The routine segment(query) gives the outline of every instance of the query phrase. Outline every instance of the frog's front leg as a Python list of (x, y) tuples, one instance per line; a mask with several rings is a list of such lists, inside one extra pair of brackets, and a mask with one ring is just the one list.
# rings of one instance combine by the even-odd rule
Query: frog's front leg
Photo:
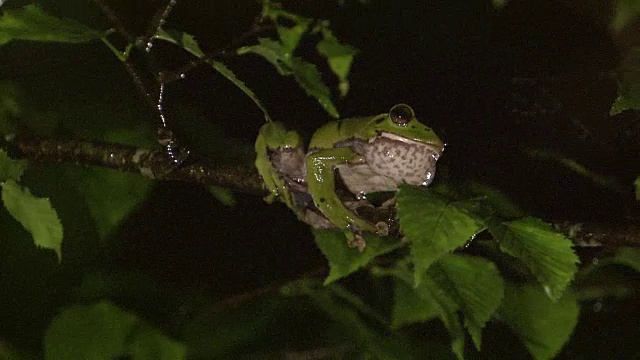
[(280, 174), (271, 161), (271, 153), (277, 151), (294, 151), (302, 147), (302, 142), (299, 136), (296, 132), (286, 130), (282, 124), (274, 122), (266, 122), (261, 128), (255, 144), (256, 156), (255, 164), (258, 171), (261, 176), (269, 194), (264, 200), (271, 204), (277, 196), (291, 209), (296, 210), (292, 196), (286, 183), (283, 179), (283, 174)]
[(386, 235), (384, 230), (362, 218), (346, 207), (337, 195), (335, 191), (335, 174), (334, 170), (337, 165), (348, 163), (359, 163), (364, 161), (363, 157), (348, 147), (325, 149), (307, 155), (306, 165), (307, 167), (307, 184), (315, 205), (331, 223), (343, 230), (348, 239), (350, 245), (362, 248), (359, 244), (364, 242), (358, 232), (365, 231), (374, 232), (382, 235)]

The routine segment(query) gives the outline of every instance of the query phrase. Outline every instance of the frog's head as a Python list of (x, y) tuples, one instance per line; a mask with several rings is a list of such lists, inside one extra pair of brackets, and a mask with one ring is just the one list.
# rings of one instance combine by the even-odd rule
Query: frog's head
[(367, 149), (364, 154), (367, 164), (377, 173), (393, 179), (397, 184), (406, 183), (414, 185), (427, 185), (431, 183), (435, 174), (436, 163), (444, 148), (444, 144), (432, 129), (418, 121), (412, 108), (404, 104), (398, 104), (391, 108), (387, 114), (382, 114), (375, 117), (370, 121), (366, 128), (368, 143)]
[(412, 108), (405, 104), (397, 104), (391, 108), (388, 113), (376, 116), (367, 126), (369, 131), (379, 135), (386, 134), (393, 138), (397, 136), (397, 140), (404, 140), (417, 142), (429, 145), (439, 154), (442, 152), (444, 146), (442, 141), (435, 133), (432, 129), (418, 121)]

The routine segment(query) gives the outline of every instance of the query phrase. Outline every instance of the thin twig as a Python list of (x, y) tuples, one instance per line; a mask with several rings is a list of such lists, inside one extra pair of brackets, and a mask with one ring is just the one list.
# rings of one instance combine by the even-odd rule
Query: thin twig
[(168, 0), (166, 6), (157, 10), (146, 34), (147, 41), (145, 49), (146, 52), (149, 52), (153, 46), (154, 35), (158, 33), (168, 17), (177, 2), (176, 0)]
[(195, 68), (212, 60), (215, 58), (225, 56), (243, 44), (249, 39), (263, 32), (274, 29), (273, 24), (265, 23), (258, 17), (254, 22), (251, 29), (239, 36), (231, 40), (229, 44), (223, 48), (207, 53), (203, 56), (189, 62), (177, 70), (164, 74), (163, 81), (168, 84), (174, 81), (183, 79), (185, 74), (191, 71)]
[(152, 94), (139, 76), (134, 64), (131, 62), (130, 58), (125, 59), (122, 63), (125, 69), (130, 76), (132, 80), (139, 92), (143, 97), (148, 106), (153, 110), (151, 111), (158, 112), (156, 100)]
[(128, 31), (126, 29), (114, 11), (108, 6), (104, 0), (93, 0), (100, 8), (103, 13), (109, 20), (119, 34), (126, 38), (129, 43), (135, 43), (135, 36)]
[[(157, 112), (157, 103), (153, 94), (149, 89), (140, 76), (138, 70), (135, 65), (131, 60), (131, 56), (127, 56), (122, 62), (125, 69), (130, 76), (133, 82), (149, 107), (155, 112)], [(133, 34), (128, 31), (120, 20), (118, 16), (109, 5), (108, 6), (104, 0), (94, 0), (106, 17), (107, 17), (119, 34), (123, 36), (130, 44), (135, 45), (139, 42)], [(157, 83), (154, 88), (159, 87), (157, 76), (153, 76)], [(173, 5), (169, 4), (169, 10)], [(166, 7), (163, 12), (163, 13), (167, 11)], [(170, 3), (175, 1), (171, 0)]]
[(316, 279), (319, 282), (326, 274), (328, 270), (325, 265), (315, 267), (299, 275), (293, 280), (288, 280), (271, 283), (264, 286), (247, 291), (231, 295), (214, 304), (209, 308), (200, 313), (202, 315), (208, 315), (237, 308), (249, 302), (261, 297), (275, 293), (285, 286), (293, 284), (302, 280)]

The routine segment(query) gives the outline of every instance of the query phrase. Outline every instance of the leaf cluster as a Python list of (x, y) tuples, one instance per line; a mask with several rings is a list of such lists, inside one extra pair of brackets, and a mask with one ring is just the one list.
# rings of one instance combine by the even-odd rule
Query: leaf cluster
[[(543, 343), (545, 351), (537, 349), (536, 358), (549, 358), (556, 354), (568, 339), (577, 321), (577, 301), (570, 295), (565, 298), (563, 294), (576, 274), (579, 260), (572, 248), (572, 242), (539, 219), (528, 217), (506, 220), (491, 214), (485, 199), (458, 200), (438, 193), (434, 190), (403, 186), (397, 195), (398, 219), (405, 237), (403, 242), (372, 237), (367, 240), (372, 249), (367, 249), (359, 256), (349, 253), (349, 249), (335, 245), (340, 242), (339, 232), (334, 237), (324, 232), (316, 232), (316, 242), (329, 261), (330, 271), (325, 284), (346, 276), (370, 263), (373, 274), (393, 277), (396, 288), (392, 325), (397, 326), (426, 321), (436, 318), (441, 320), (451, 335), (453, 352), (461, 359), (464, 355), (465, 343), (464, 324), (477, 350), (481, 348), (482, 331), (491, 319), (498, 318), (512, 326), (517, 333), (531, 331), (523, 340), (529, 349)], [(564, 329), (562, 342), (544, 331), (534, 332), (529, 329), (536, 324), (529, 322), (515, 322), (509, 317), (500, 316), (500, 307), (511, 307), (510, 299), (506, 297), (506, 288), (512, 288), (511, 296), (527, 296), (521, 293), (546, 294), (547, 300), (529, 305), (561, 308), (569, 300), (575, 309), (570, 320), (564, 319), (555, 325)], [(400, 260), (383, 266), (376, 263), (376, 257), (393, 252), (400, 252)], [(484, 249), (484, 256), (470, 255), (463, 250), (475, 247)], [(490, 240), (472, 240), (486, 231), (490, 234)], [(515, 313), (527, 313), (536, 309), (521, 306)], [(532, 281), (538, 281), (538, 287), (532, 286)]]

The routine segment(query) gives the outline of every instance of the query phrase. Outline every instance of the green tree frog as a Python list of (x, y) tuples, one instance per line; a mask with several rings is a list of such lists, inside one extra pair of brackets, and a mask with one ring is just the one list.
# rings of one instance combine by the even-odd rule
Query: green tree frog
[(336, 192), (336, 172), (348, 190), (359, 199), (364, 199), (367, 193), (398, 190), (398, 184), (427, 185), (434, 179), (436, 163), (444, 148), (442, 140), (428, 127), (418, 121), (412, 108), (404, 104), (397, 104), (386, 113), (373, 116), (332, 121), (319, 128), (313, 135), (306, 153), (300, 136), (295, 131), (287, 131), (281, 123), (269, 122), (262, 126), (255, 145), (257, 156), (255, 164), (269, 192), (265, 200), (270, 203), (277, 197), (296, 213), (299, 218), (317, 227), (336, 226), (345, 233), (350, 246), (363, 250), (365, 244), (361, 234), (364, 230), (386, 236), (387, 224), (374, 224), (359, 216), (343, 202)]

